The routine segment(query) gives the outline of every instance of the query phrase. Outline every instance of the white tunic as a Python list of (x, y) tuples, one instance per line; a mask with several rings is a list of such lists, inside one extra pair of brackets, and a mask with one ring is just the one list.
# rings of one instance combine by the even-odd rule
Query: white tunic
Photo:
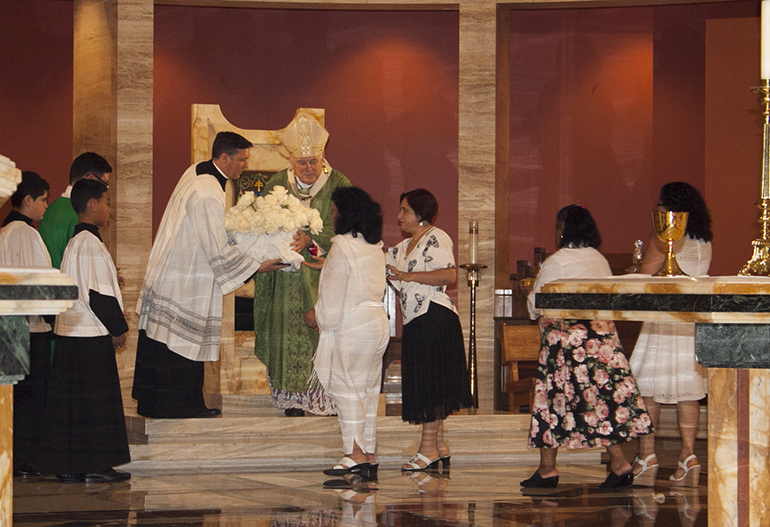
[[(707, 393), (707, 371), (697, 363), (695, 355), (695, 323), (645, 322), (643, 326), (630, 359), (630, 365), (635, 377), (641, 394), (663, 404), (672, 404), (682, 401), (692, 401), (702, 399)], [(703, 276), (708, 274), (712, 256), (712, 246), (710, 242), (688, 237), (675, 244), (675, 253), (677, 261), (683, 271), (691, 276)]]
[[(38, 231), (23, 221), (12, 221), (0, 230), (0, 265), (4, 266), (27, 267), (52, 267), (50, 256)], [(30, 333), (43, 333), (51, 330), (50, 326), (38, 315), (28, 315)]]
[(382, 301), (386, 287), (385, 259), (381, 243), (369, 244), (360, 235), (344, 234), (331, 238), (332, 246), (320, 275), (318, 301), (315, 307), (317, 321), (320, 331), (319, 342), (314, 361), (315, 371), (325, 390), (335, 399), (343, 440), (344, 454), (352, 454), (354, 441), (365, 452), (374, 452), (376, 439), (376, 420), (382, 370), (381, 361), (389, 340), (389, 325)]
[(137, 329), (145, 330), (149, 338), (163, 343), (173, 352), (194, 361), (213, 361), (219, 358), (221, 335), (223, 295), (235, 290), (257, 271), (261, 263), (242, 253), (224, 228), (225, 193), (217, 179), (212, 175), (195, 173), (197, 165), (193, 165), (183, 174), (168, 203), (154, 242), (136, 311), (140, 316)]
[(90, 308), (90, 296), (89, 291), (93, 290), (102, 295), (116, 298), (122, 311), (123, 307), (121, 292), (119, 288), (116, 268), (107, 249), (100, 239), (91, 232), (84, 230), (75, 235), (68, 243), (63, 256), (60, 270), (73, 279), (74, 285), (78, 286), (78, 298), (70, 309), (57, 316), (54, 333), (58, 335), (72, 337), (92, 337), (109, 335), (109, 331)]
[[(407, 249), (412, 238), (405, 239), (387, 253), (386, 262), (400, 271), (411, 272), (428, 272), (448, 268), (455, 268), (452, 240), (444, 231), (436, 227), (431, 227), (420, 239), (411, 252), (407, 254)], [(449, 297), (446, 293), (446, 286), (435, 286), (414, 282), (407, 282), (391, 279), (391, 283), (398, 289), (403, 323), (406, 324), (415, 318), (427, 312), (431, 302), (435, 303), (457, 312)]]

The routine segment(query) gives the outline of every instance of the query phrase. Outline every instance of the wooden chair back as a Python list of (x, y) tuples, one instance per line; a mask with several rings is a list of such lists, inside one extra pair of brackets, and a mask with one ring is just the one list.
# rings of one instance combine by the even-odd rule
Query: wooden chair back
[(535, 379), (530, 377), (521, 379), (519, 363), (524, 362), (535, 362), (539, 361), (541, 336), (538, 325), (503, 325), (502, 329), (501, 342), (501, 361), (506, 378), (504, 384), (509, 401), (509, 411), (518, 413), (523, 404), (529, 404), (529, 411), (533, 411)]

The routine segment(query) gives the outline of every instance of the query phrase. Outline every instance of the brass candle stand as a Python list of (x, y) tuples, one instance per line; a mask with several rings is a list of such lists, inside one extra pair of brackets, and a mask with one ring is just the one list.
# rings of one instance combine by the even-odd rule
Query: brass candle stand
[(761, 86), (750, 89), (759, 95), (759, 99), (763, 109), (764, 122), (763, 127), (763, 149), (762, 166), (761, 195), (755, 205), (760, 209), (759, 222), (761, 226), (761, 237), (752, 241), (753, 251), (752, 257), (741, 269), (738, 274), (748, 276), (770, 276), (770, 79), (762, 79)]
[(468, 366), (470, 381), (470, 385), (474, 408), (478, 408), (478, 382), (477, 359), (476, 336), (476, 289), (478, 285), (479, 277), (479, 270), (487, 268), (487, 265), (476, 263), (469, 263), (459, 266), (468, 272), (467, 279), (467, 283), (470, 289), (470, 326), (468, 360)]

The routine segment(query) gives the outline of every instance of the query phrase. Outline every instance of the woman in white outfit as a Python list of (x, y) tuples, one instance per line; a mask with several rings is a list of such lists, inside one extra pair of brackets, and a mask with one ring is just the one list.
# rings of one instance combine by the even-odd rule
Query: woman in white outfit
[[(676, 471), (670, 478), (674, 486), (697, 486), (700, 472), (700, 465), (694, 453), (695, 439), (698, 431), (700, 415), (699, 401), (707, 394), (707, 371), (697, 363), (695, 356), (695, 323), (645, 322), (630, 360), (630, 363), (654, 426), (658, 425), (661, 404), (676, 404), (678, 424), (682, 443)], [(691, 276), (703, 276), (708, 274), (712, 255), (711, 241), (712, 237), (710, 215), (701, 194), (688, 183), (674, 182), (662, 186), (657, 210), (689, 213), (686, 236), (674, 246), (677, 261), (684, 272)], [(639, 452), (634, 465), (635, 485), (654, 486), (659, 465), (655, 453), (655, 435), (651, 434), (640, 438)], [(656, 272), (665, 260), (666, 246), (653, 234), (643, 261), (642, 273), (650, 274)]]
[(333, 397), (337, 406), (343, 445), (344, 458), (334, 468), (325, 470), (325, 474), (341, 476), (350, 473), (356, 473), (368, 478), (376, 478), (375, 448), (376, 444), (376, 423), (382, 371), (382, 357), (389, 341), (389, 323), (382, 303), (386, 287), (386, 270), (381, 238), (382, 218), (380, 206), (362, 189), (354, 187), (336, 189), (332, 195), (333, 207), (332, 218), (336, 235), (331, 240), (332, 246), (324, 262), (320, 277), (318, 300), (314, 308), (306, 313), (305, 320), (310, 327), (317, 326), (320, 331), (319, 343), (314, 360), (315, 372), (327, 393)]

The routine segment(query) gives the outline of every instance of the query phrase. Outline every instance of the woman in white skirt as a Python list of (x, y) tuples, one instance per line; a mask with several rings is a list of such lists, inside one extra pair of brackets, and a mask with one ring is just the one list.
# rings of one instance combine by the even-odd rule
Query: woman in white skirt
[[(700, 400), (707, 394), (707, 371), (697, 363), (695, 356), (695, 323), (645, 322), (630, 360), (630, 365), (655, 428), (658, 424), (662, 404), (676, 404), (678, 424), (682, 443), (676, 471), (670, 478), (673, 486), (697, 486), (700, 472), (700, 465), (694, 453), (695, 439), (698, 431), (700, 415)], [(708, 274), (712, 255), (711, 238), (711, 218), (701, 194), (688, 183), (675, 182), (664, 185), (661, 189), (657, 210), (689, 213), (686, 236), (674, 245), (676, 258), (682, 270), (690, 276), (703, 276)], [(641, 437), (637, 457), (634, 464), (635, 485), (654, 486), (659, 465), (655, 453), (655, 434)], [(661, 267), (667, 251), (666, 246), (653, 234), (643, 261), (642, 273), (653, 274)]]

